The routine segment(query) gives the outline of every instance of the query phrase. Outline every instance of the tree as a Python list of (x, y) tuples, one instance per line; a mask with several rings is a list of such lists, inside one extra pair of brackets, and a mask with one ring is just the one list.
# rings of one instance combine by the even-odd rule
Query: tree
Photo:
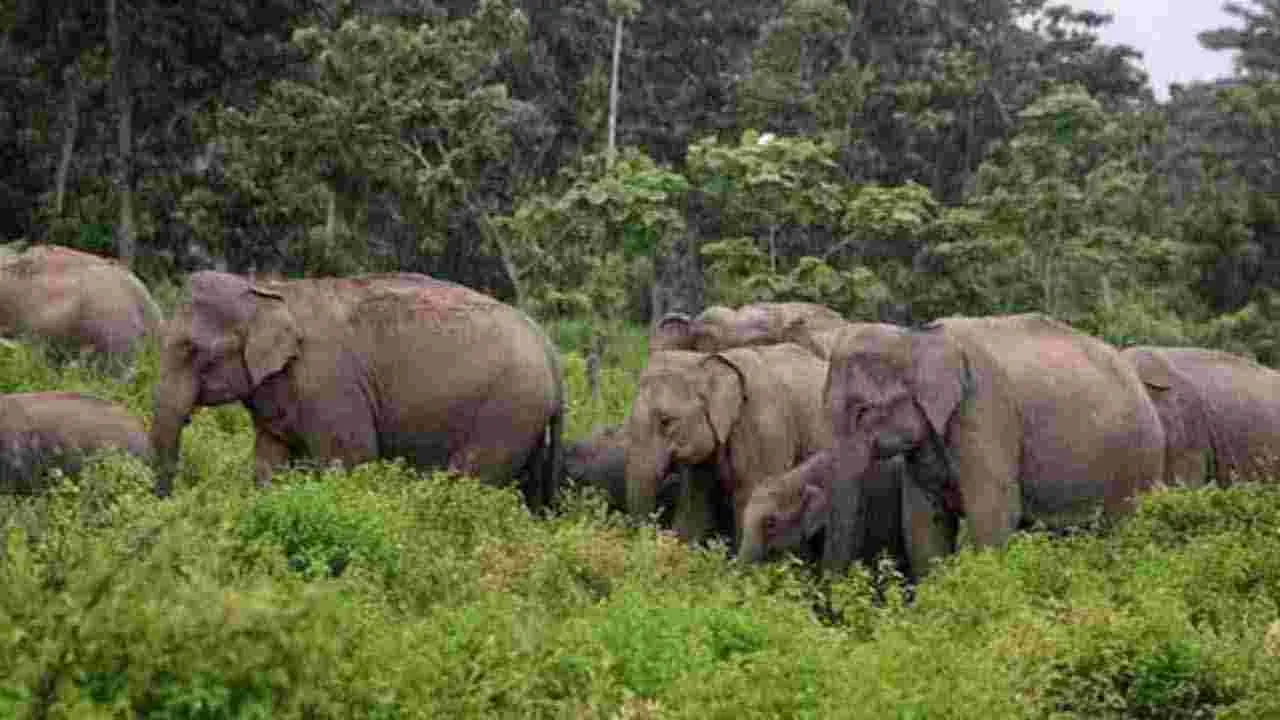
[(610, 80), (607, 152), (608, 162), (613, 163), (616, 147), (616, 133), (618, 113), (618, 86), (620, 70), (624, 20), (640, 11), (641, 6), (638, 0), (609, 0), (609, 10), (615, 17), (615, 25)]
[(1054, 87), (1021, 114), (1023, 127), (979, 172), (977, 190), (968, 204), (983, 213), (988, 224), (983, 232), (1005, 236), (1011, 262), (1020, 267), (1021, 282), (1005, 287), (1011, 305), (1040, 310), (1104, 334), (1106, 318), (1114, 316), (1121, 304), (1142, 306), (1145, 312), (1165, 313), (1186, 299), (1177, 286), (1186, 281), (1190, 248), (1170, 237), (1163, 210), (1166, 194), (1142, 149), (1159, 137), (1158, 115), (1109, 112), (1078, 83)]
[(685, 176), (662, 167), (634, 148), (625, 148), (614, 164), (602, 155), (589, 156), (560, 175), (557, 188), (547, 188), (524, 199), (511, 214), (498, 220), (520, 278), (528, 306), (541, 316), (586, 317), (606, 322), (624, 314), (631, 282), (651, 282), (654, 259), (669, 254), (671, 246), (686, 234), (684, 197), (690, 186)]
[[(491, 80), (491, 67), (501, 51), (519, 45), (526, 27), (522, 16), (503, 0), (484, 0), (471, 17), (386, 19), (352, 17), (333, 29), (313, 25), (295, 32), (294, 41), (316, 65), (311, 80), (277, 80), (250, 112), (226, 106), (213, 116), (208, 133), (228, 145), (226, 177), (232, 194), (256, 209), (255, 222), (264, 226), (287, 225), (309, 228), (297, 250), (332, 270), (350, 270), (370, 264), (364, 233), (349, 227), (367, 213), (369, 196), (387, 190), (402, 198), (419, 231), (415, 251), (441, 252), (454, 208), (472, 206), (485, 165), (505, 155), (510, 139), (504, 122), (511, 107), (505, 86)], [(197, 189), (187, 197), (188, 217), (224, 217), (234, 199)], [(211, 222), (202, 229), (213, 243), (224, 233), (225, 222)]]
[(1247, 0), (1247, 2), (1225, 2), (1222, 7), (1227, 14), (1243, 22), (1243, 27), (1223, 27), (1205, 30), (1197, 34), (1198, 41), (1208, 49), (1223, 51), (1235, 51), (1234, 65), (1239, 72), (1249, 79), (1260, 80), (1280, 80), (1280, 38), (1275, 31), (1280, 25), (1280, 5), (1266, 0)]

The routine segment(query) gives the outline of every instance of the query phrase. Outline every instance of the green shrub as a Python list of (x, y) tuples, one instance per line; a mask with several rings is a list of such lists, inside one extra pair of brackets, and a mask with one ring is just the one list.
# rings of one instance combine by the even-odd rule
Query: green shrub
[(262, 497), (252, 505), (240, 522), (241, 536), (248, 541), (266, 538), (279, 542), (288, 560), (289, 567), (309, 578), (327, 574), (337, 578), (351, 562), (366, 563), (394, 576), (398, 560), (398, 554), (387, 535), (383, 518), (375, 508), (365, 509), (339, 502), (333, 483), (321, 480), (305, 482)]

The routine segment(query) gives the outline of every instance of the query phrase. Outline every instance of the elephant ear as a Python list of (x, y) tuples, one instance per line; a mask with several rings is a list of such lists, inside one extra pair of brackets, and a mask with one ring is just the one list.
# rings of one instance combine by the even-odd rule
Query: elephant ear
[(947, 335), (944, 328), (935, 326), (912, 333), (910, 385), (915, 399), (923, 411), (933, 431), (939, 436), (944, 436), (948, 421), (957, 410), (964, 399), (968, 382), (968, 369), (962, 351)]
[(650, 348), (655, 349), (690, 349), (692, 341), (692, 319), (686, 313), (667, 313), (655, 325), (650, 336)]
[[(701, 361), (700, 365), (706, 372), (706, 380), (700, 394), (706, 408), (709, 421), (718, 442), (723, 444), (727, 441), (734, 426), (741, 414), (747, 399), (748, 378), (752, 369), (751, 364), (760, 362), (749, 350), (740, 349), (714, 354)], [(732, 372), (716, 372), (725, 367)]]
[(1142, 351), (1131, 354), (1131, 362), (1142, 382), (1150, 387), (1162, 390), (1166, 390), (1172, 387), (1172, 371), (1166, 358), (1156, 353)]
[(257, 308), (250, 323), (244, 351), (245, 360), (254, 388), (259, 385), (268, 377), (282, 370), (289, 361), (298, 354), (301, 340), (300, 332), (293, 315), (289, 310), (283, 296), (278, 293), (258, 287), (251, 287), (250, 292), (255, 296)]

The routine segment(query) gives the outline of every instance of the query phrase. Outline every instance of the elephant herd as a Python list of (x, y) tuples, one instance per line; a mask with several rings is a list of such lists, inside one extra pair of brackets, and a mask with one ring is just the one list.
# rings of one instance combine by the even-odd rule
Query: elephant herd
[(196, 408), (240, 402), (253, 417), (255, 483), (266, 488), (277, 468), (306, 457), (351, 464), (402, 456), (418, 467), (448, 469), (500, 484), (516, 477), (531, 509), (550, 505), (563, 479), (601, 488), (615, 509), (657, 518), (690, 543), (723, 537), (745, 561), (792, 551), (836, 570), (887, 551), (914, 577), (956, 548), (961, 518), (978, 546), (996, 546), (1029, 525), (1066, 528), (1101, 513), (1115, 519), (1131, 511), (1134, 496), (1154, 486), (1270, 479), (1280, 442), (1280, 373), (1241, 357), (1197, 348), (1134, 347), (1122, 350), (1040, 314), (944, 319), (916, 327), (849, 321), (826, 307), (808, 303), (761, 303), (665, 316), (652, 327), (649, 355), (626, 421), (561, 449), (566, 401), (558, 351), (540, 326), (521, 310), (456, 284), (413, 273), (264, 281), (212, 270), (190, 274), (182, 303), (165, 319), (140, 281), (117, 262), (52, 245), (0, 251), (0, 336), (27, 332), (117, 354), (154, 335), (160, 348), (150, 430), (124, 408), (85, 395), (62, 392), (0, 394), (0, 490), (31, 491), (33, 478), (50, 463), (70, 467), (82, 451), (119, 447), (155, 463), (157, 495), (171, 494), (182, 430)]
[(616, 508), (645, 516), (667, 504), (662, 520), (686, 540), (725, 538), (743, 560), (758, 561), (782, 551), (793, 551), (837, 570), (887, 551), (913, 577), (925, 574), (933, 560), (955, 551), (962, 518), (976, 546), (999, 546), (1015, 531), (1037, 525), (1060, 530), (1086, 522), (1098, 511), (1111, 520), (1131, 513), (1134, 496), (1156, 486), (1271, 480), (1280, 446), (1280, 373), (1233, 354), (1197, 348), (1133, 347), (1123, 350), (1041, 314), (946, 318), (918, 327), (847, 321), (825, 307), (800, 303), (758, 303), (734, 310), (715, 306), (695, 318), (674, 314), (658, 321), (651, 332), (651, 353), (626, 421), (566, 447), (565, 473), (578, 482), (603, 488)]
[[(120, 297), (117, 286), (141, 287), (141, 283), (119, 263), (64, 249), (44, 246), (0, 257), (0, 331), (70, 338), (102, 352), (121, 352), (151, 334), (159, 340), (159, 376), (154, 389), (151, 431), (127, 411), (87, 396), (68, 393), (28, 393), (0, 396), (0, 488), (25, 487), (50, 457), (116, 446), (155, 461), (157, 495), (171, 494), (182, 430), (196, 408), (240, 402), (251, 414), (255, 430), (254, 473), (258, 486), (268, 486), (274, 470), (304, 456), (353, 465), (378, 458), (404, 457), (418, 466), (442, 468), (484, 478), (521, 477), (525, 496), (533, 508), (547, 505), (562, 471), (560, 442), (566, 404), (559, 355), (544, 331), (522, 311), (462, 286), (414, 273), (371, 274), (355, 277), (260, 282), (224, 272), (200, 271), (187, 277), (186, 296), (168, 319), (160, 319), (144, 287), (136, 306), (105, 306), (100, 299)], [(65, 307), (59, 321), (50, 309)]]

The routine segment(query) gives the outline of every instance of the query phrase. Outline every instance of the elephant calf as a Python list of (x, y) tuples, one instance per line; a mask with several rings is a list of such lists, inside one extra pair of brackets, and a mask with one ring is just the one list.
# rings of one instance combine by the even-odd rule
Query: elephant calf
[(1280, 373), (1246, 358), (1215, 350), (1188, 347), (1176, 348), (1138, 346), (1123, 350), (1121, 354), (1137, 371), (1162, 420), (1166, 443), (1165, 484), (1198, 486), (1209, 481), (1227, 485), (1235, 479), (1270, 481), (1280, 476)]
[(120, 405), (78, 393), (68, 392), (34, 392), (0, 395), (0, 491), (28, 493), (35, 491), (44, 472), (55, 467), (69, 473), (78, 472), (85, 454), (110, 448), (120, 449), (149, 460), (150, 446), (146, 432), (139, 420)]
[(621, 426), (613, 425), (599, 430), (587, 438), (568, 444), (565, 449), (564, 472), (566, 477), (582, 484), (598, 488), (605, 493), (611, 508), (620, 511), (625, 510), (625, 441)]

